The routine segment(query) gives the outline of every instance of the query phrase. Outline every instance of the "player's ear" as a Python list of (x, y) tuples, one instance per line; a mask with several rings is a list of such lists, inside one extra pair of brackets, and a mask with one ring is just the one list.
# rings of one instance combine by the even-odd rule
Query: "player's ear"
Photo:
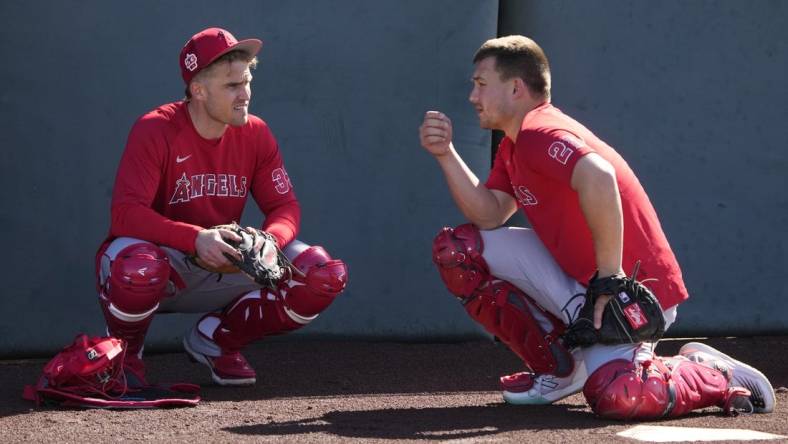
[(517, 98), (518, 99), (524, 96), (529, 94), (527, 86), (522, 79), (518, 77), (514, 77), (512, 85), (512, 94), (513, 98)]
[(189, 83), (189, 88), (191, 95), (194, 99), (201, 100), (205, 100), (206, 96), (205, 85), (198, 79), (194, 79)]

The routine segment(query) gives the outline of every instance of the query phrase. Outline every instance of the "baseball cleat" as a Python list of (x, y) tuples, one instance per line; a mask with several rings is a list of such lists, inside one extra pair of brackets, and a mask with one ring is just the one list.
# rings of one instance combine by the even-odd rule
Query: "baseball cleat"
[(187, 354), (192, 361), (204, 364), (210, 369), (212, 379), (216, 384), (224, 386), (246, 386), (256, 384), (256, 375), (255, 371), (240, 352), (233, 352), (229, 353), (223, 352), (218, 356), (212, 356), (198, 351), (196, 346), (193, 345), (191, 339), (196, 332), (193, 331), (184, 338), (183, 343), (184, 348)]
[(740, 411), (752, 411), (756, 413), (768, 413), (774, 411), (775, 401), (775, 394), (772, 386), (767, 377), (758, 370), (723, 353), (710, 346), (701, 343), (691, 342), (681, 347), (679, 354), (695, 362), (714, 368), (727, 376), (730, 380), (729, 387), (743, 387), (751, 393), (748, 399), (752, 406), (751, 409), (746, 406), (737, 406)]
[(541, 405), (550, 404), (581, 391), (585, 382), (585, 372), (583, 366), (583, 370), (577, 370), (572, 375), (563, 378), (545, 374), (538, 376), (528, 372), (523, 372), (501, 377), (500, 381), (504, 399), (508, 404), (523, 405)]

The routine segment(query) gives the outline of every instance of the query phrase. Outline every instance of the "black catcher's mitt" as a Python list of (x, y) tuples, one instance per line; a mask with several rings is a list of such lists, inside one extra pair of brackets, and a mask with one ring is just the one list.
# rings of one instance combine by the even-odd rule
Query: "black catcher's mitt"
[[(586, 294), (586, 300), (577, 318), (568, 328), (563, 337), (564, 345), (570, 348), (578, 346), (587, 347), (596, 343), (609, 344), (620, 344), (657, 341), (662, 337), (665, 327), (665, 322), (659, 302), (650, 290), (635, 279), (639, 266), (638, 262), (631, 278), (627, 277), (613, 276), (599, 279), (597, 274), (590, 280)], [(615, 295), (604, 308), (601, 329), (595, 330), (593, 323), (594, 307), (597, 300), (601, 295)]]
[[(275, 289), (278, 282), (290, 272), (292, 265), (277, 246), (276, 240), (270, 233), (250, 228), (244, 228), (235, 223), (211, 227), (228, 230), (233, 232), (243, 239), (239, 242), (228, 239), (223, 240), (238, 250), (241, 255), (240, 261), (231, 255), (224, 253), (228, 260), (232, 263), (233, 267), (218, 269), (207, 267), (199, 257), (192, 258), (197, 265), (210, 271), (221, 273), (229, 273), (242, 272), (261, 286)], [(264, 242), (259, 251), (255, 253), (254, 246), (261, 237)]]

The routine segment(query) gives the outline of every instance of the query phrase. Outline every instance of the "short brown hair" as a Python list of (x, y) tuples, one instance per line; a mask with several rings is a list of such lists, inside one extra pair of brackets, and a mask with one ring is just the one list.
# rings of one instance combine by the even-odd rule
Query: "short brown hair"
[(546, 56), (540, 46), (531, 39), (520, 35), (511, 35), (486, 41), (477, 51), (473, 59), (474, 64), (489, 57), (494, 57), (496, 69), (504, 81), (516, 77), (521, 78), (530, 90), (546, 99), (550, 99), (551, 76), (549, 64)]
[[(258, 63), (258, 60), (256, 56), (251, 56), (248, 52), (241, 50), (233, 50), (221, 56), (203, 69), (192, 79), (192, 81), (200, 78), (210, 71), (216, 66), (222, 63), (231, 63), (239, 60), (248, 62), (250, 69), (255, 69)], [(188, 84), (185, 89), (185, 95), (186, 99), (191, 99), (191, 93)]]

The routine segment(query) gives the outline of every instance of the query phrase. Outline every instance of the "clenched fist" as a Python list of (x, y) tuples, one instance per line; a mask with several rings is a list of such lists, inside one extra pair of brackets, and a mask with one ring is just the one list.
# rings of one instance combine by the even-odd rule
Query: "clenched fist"
[(449, 153), (452, 139), (452, 123), (448, 116), (438, 111), (427, 111), (422, 124), (419, 129), (420, 143), (428, 152), (434, 156), (439, 157)]

